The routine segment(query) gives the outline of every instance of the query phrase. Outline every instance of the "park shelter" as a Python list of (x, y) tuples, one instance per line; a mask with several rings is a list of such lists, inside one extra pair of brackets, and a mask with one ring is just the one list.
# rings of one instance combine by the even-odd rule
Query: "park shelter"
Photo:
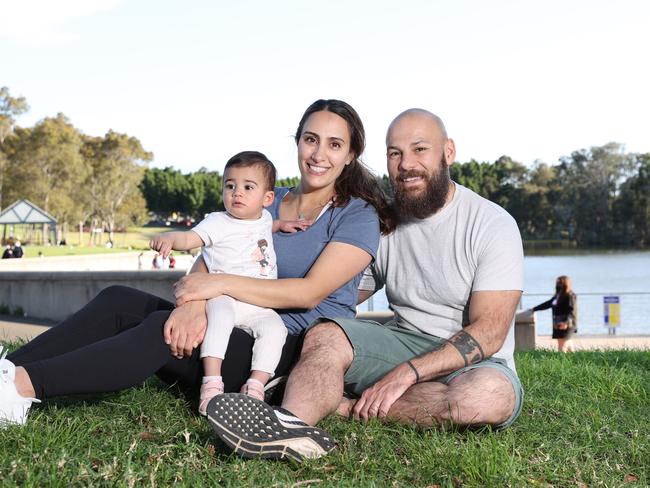
[[(51, 234), (52, 241), (56, 242), (56, 224), (57, 220), (52, 216), (25, 198), (15, 202), (0, 213), (0, 224), (4, 225), (2, 237), (2, 243), (6, 243), (7, 233), (7, 226), (10, 226), (9, 237), (13, 237), (14, 229), (14, 225), (21, 225), (26, 226), (27, 237), (23, 237), (24, 240), (33, 241), (39, 241), (44, 244), (48, 242), (48, 234)], [(40, 236), (36, 230), (38, 225), (41, 229)]]

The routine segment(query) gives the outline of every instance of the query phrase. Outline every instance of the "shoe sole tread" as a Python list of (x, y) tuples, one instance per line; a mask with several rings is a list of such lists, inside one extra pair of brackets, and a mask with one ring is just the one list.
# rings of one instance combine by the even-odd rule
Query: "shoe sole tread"
[(247, 458), (291, 459), (300, 462), (305, 458), (315, 458), (325, 455), (336, 447), (335, 443), (325, 431), (306, 425), (292, 425), (281, 421), (270, 406), (258, 400), (242, 394), (226, 394), (214, 398), (209, 404), (207, 417), (217, 435), (238, 454)]

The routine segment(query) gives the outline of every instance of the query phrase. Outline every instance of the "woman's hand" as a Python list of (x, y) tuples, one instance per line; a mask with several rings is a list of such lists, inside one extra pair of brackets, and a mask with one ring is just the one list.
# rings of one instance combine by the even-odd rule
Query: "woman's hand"
[(225, 280), (228, 275), (222, 274), (193, 273), (183, 277), (173, 285), (174, 293), (176, 300), (176, 306), (179, 307), (188, 302), (198, 300), (205, 300), (221, 296), (225, 291)]
[(564, 322), (560, 322), (556, 324), (556, 329), (561, 330), (566, 330), (570, 327), (568, 327), (568, 323)]
[(170, 347), (171, 354), (179, 359), (185, 357), (191, 356), (193, 349), (198, 347), (203, 340), (207, 326), (207, 318), (205, 310), (205, 301), (198, 300), (188, 303), (173, 310), (166, 322), (164, 326), (164, 340)]

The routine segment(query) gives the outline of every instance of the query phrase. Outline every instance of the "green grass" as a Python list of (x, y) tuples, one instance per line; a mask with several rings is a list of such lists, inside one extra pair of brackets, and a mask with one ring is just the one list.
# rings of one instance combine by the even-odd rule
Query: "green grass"
[(0, 430), (0, 486), (9, 486), (201, 486), (429, 486), (562, 486), (650, 486), (650, 353), (637, 351), (582, 352), (568, 355), (545, 351), (518, 353), (518, 370), (527, 393), (522, 414), (514, 427), (498, 432), (488, 428), (475, 431), (435, 429), (425, 430), (374, 421), (366, 425), (338, 418), (328, 418), (320, 424), (339, 440), (339, 448), (328, 457), (298, 464), (255, 460), (250, 462), (231, 455), (216, 441), (206, 420), (194, 414), (194, 404), (156, 380), (149, 380), (145, 385), (118, 393), (79, 398), (56, 399), (35, 407), (26, 426)]
[(149, 249), (148, 242), (154, 235), (172, 230), (188, 230), (184, 228), (155, 227), (136, 227), (128, 229), (126, 232), (116, 232), (114, 235), (114, 248), (109, 248), (105, 247), (105, 243), (108, 239), (108, 234), (105, 233), (102, 239), (103, 245), (89, 246), (89, 234), (85, 232), (81, 241), (82, 245), (79, 245), (79, 236), (78, 232), (70, 232), (68, 236), (68, 245), (64, 246), (42, 246), (26, 244), (23, 243), (23, 248), (25, 253), (25, 257), (38, 257), (40, 251), (46, 257), (75, 255), (96, 254), (131, 251), (139, 251)]

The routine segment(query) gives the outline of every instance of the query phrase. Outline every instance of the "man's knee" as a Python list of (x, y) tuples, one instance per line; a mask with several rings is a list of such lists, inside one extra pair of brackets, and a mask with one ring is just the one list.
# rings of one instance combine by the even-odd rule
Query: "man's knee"
[(321, 353), (325, 353), (329, 355), (333, 358), (337, 358), (349, 365), (353, 358), (353, 349), (345, 333), (337, 323), (329, 321), (327, 322), (322, 322), (309, 329), (305, 335), (302, 348), (301, 357), (313, 354)]
[(517, 405), (517, 398), (512, 381), (507, 377), (505, 373), (497, 369), (489, 367), (480, 367), (467, 372), (453, 379), (449, 384), (448, 396), (449, 408), (444, 414), (453, 422), (463, 425), (492, 425), (496, 426), (505, 423), (512, 415)]

